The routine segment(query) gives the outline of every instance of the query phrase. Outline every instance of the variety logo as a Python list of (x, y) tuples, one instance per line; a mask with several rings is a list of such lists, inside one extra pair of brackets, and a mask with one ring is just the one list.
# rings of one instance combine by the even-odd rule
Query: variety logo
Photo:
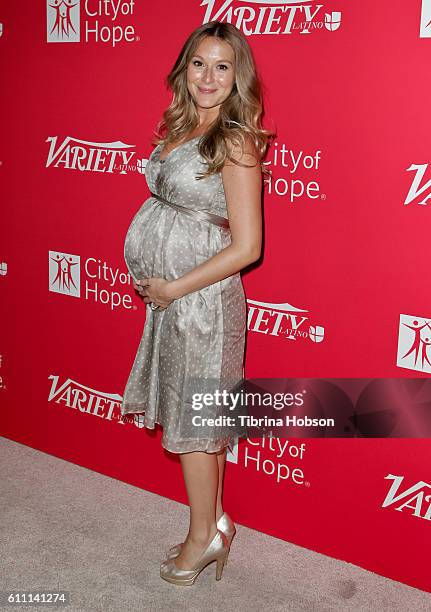
[(427, 520), (431, 520), (431, 484), (421, 481), (410, 487), (402, 492), (398, 492), (404, 478), (403, 476), (396, 476), (389, 473), (384, 479), (393, 479), (393, 482), (387, 495), (382, 504), (382, 508), (391, 506), (396, 510), (401, 512), (406, 508), (414, 516)]
[(112, 311), (120, 307), (130, 310), (135, 307), (132, 303), (132, 298), (130, 294), (122, 294), (114, 288), (119, 285), (128, 287), (131, 283), (131, 277), (129, 273), (122, 272), (117, 268), (113, 268), (103, 261), (89, 256), (81, 265), (81, 256), (55, 251), (49, 251), (49, 291), (79, 298), (82, 297), (87, 300), (91, 300), (109, 306)]
[(322, 13), (323, 4), (315, 4), (310, 0), (257, 0), (203, 0), (199, 6), (206, 6), (203, 24), (212, 20), (225, 21), (233, 24), (246, 35), (291, 34), (296, 31), (302, 34), (310, 34), (312, 30), (327, 30), (332, 32), (338, 30), (341, 24), (341, 12), (335, 11)]
[(416, 173), (411, 185), (404, 204), (405, 205), (409, 204), (422, 193), (425, 192), (425, 197), (420, 201), (416, 203), (419, 205), (428, 205), (427, 199), (431, 198), (431, 179), (429, 180), (420, 187), (420, 184), (428, 167), (428, 164), (423, 164), (419, 165), (413, 164), (406, 171), (416, 170)]
[(6, 276), (7, 272), (7, 262), (0, 262), (0, 276)]
[(307, 316), (303, 316), (299, 313), (309, 312), (306, 310), (297, 308), (287, 303), (269, 303), (248, 299), (248, 319), (247, 326), (249, 331), (295, 340), (302, 338), (307, 338), (316, 343), (322, 342), (324, 338), (324, 327), (316, 325), (309, 325), (305, 322), (309, 320)]
[[(320, 184), (314, 180), (305, 180), (296, 176), (297, 172), (306, 174), (311, 172), (314, 175), (319, 171), (322, 151), (318, 150), (312, 153), (307, 153), (301, 150), (296, 153), (285, 145), (274, 141), (274, 145), (271, 149), (272, 158), (263, 164), (271, 166), (271, 175), (269, 179), (265, 178), (265, 182), (268, 186), (268, 194), (282, 197), (291, 204), (303, 196), (310, 200), (325, 200), (327, 195), (320, 193)], [(272, 176), (274, 172), (272, 168), (281, 169), (282, 172), (287, 172), (289, 176), (276, 178)]]
[(420, 23), (420, 38), (431, 38), (431, 0), (422, 0), (421, 14)]
[(60, 405), (109, 420), (118, 420), (118, 414), (114, 417), (114, 410), (117, 414), (120, 409), (122, 398), (119, 394), (115, 394), (98, 391), (89, 387), (83, 385), (69, 378), (60, 384), (60, 377), (55, 375), (50, 375), (47, 379), (52, 381), (48, 396), (48, 402), (54, 402)]
[[(117, 421), (121, 424), (132, 424), (139, 429), (145, 429), (144, 422), (144, 416), (141, 414), (128, 414), (123, 416), (121, 413), (122, 396), (115, 393), (109, 393), (91, 388), (69, 378), (65, 379), (61, 383), (60, 376), (56, 375), (49, 375), (47, 380), (51, 380), (51, 386), (48, 393), (48, 402), (52, 402), (65, 407), (96, 416), (105, 420)], [(236, 440), (234, 448), (234, 454), (227, 452), (227, 459), (232, 462), (236, 463), (238, 459), (238, 445)]]
[(51, 136), (44, 142), (51, 142), (45, 167), (51, 167), (91, 172), (127, 174), (129, 172), (137, 172), (144, 174), (147, 159), (135, 159), (134, 145), (129, 145), (120, 141), (105, 143), (99, 143), (76, 139), (68, 136), (61, 142), (57, 144), (58, 136)]
[(422, 372), (431, 373), (431, 319), (428, 319), (401, 314), (400, 317), (398, 343), (397, 366)]
[(81, 0), (46, 0), (47, 16), (47, 42), (78, 43), (82, 41), (109, 44), (113, 47), (120, 43), (128, 43), (140, 40), (140, 37), (136, 35), (134, 25), (128, 22), (134, 18), (134, 0), (86, 0), (81, 4)]

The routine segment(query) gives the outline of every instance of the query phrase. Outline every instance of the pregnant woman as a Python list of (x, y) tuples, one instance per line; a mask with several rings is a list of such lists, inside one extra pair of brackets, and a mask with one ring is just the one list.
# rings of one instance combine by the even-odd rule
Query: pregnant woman
[[(168, 83), (174, 95), (159, 127), (160, 138), (147, 163), (145, 174), (151, 195), (137, 212), (127, 232), (124, 249), (125, 260), (137, 290), (147, 306), (144, 331), (123, 396), (122, 415), (143, 413), (144, 425), (153, 429), (158, 422), (163, 428), (162, 445), (167, 451), (179, 454), (190, 507), (189, 530), (184, 542), (171, 547), (160, 568), (161, 578), (178, 585), (191, 585), (201, 570), (216, 560), (216, 579), (220, 579), (236, 527), (222, 508), (222, 489), (227, 447), (233, 447), (235, 433), (227, 431), (223, 436), (210, 428), (200, 429), (191, 425), (192, 411), (184, 389), (188, 380), (217, 380), (221, 388), (242, 380), (246, 321), (246, 303), (240, 271), (259, 258), (261, 250), (261, 211), (262, 161), (271, 134), (261, 127), (262, 104), (261, 89), (250, 47), (241, 32), (230, 24), (213, 21), (200, 26), (187, 39), (168, 77)], [(199, 411), (201, 418), (213, 413), (203, 405)]]

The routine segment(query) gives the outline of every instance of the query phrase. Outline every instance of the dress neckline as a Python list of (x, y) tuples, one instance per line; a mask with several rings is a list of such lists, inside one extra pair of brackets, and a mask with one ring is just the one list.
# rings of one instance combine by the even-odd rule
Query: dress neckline
[(160, 154), (162, 151), (161, 146), (163, 145), (158, 145), (159, 148), (159, 152), (158, 157), (159, 163), (165, 163), (166, 161), (172, 154), (183, 146), (202, 136), (202, 134), (194, 137), (185, 141), (184, 141), (178, 145), (168, 153), (164, 159), (161, 159)]

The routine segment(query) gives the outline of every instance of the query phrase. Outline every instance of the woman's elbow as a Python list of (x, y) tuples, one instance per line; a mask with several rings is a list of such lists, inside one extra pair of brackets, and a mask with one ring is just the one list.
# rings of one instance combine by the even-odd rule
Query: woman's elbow
[(244, 262), (244, 266), (246, 266), (252, 263), (253, 263), (259, 259), (261, 254), (261, 249), (256, 247), (254, 247), (243, 251), (242, 256), (242, 258)]
[(256, 261), (260, 258), (261, 254), (261, 250), (260, 248), (252, 251), (251, 256), (251, 262), (249, 263), (252, 263)]
[(236, 252), (236, 256), (240, 263), (241, 267), (245, 267), (259, 259), (261, 254), (261, 244), (242, 244), (232, 243), (231, 248)]

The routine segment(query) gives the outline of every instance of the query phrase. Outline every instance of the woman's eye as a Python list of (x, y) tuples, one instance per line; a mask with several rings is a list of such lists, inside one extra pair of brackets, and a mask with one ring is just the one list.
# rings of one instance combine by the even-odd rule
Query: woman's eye
[[(193, 60), (192, 63), (195, 66), (201, 66), (203, 65), (201, 61), (199, 60)], [(228, 69), (228, 66), (223, 64), (218, 65), (218, 67), (223, 69), (221, 70), (224, 71)]]

